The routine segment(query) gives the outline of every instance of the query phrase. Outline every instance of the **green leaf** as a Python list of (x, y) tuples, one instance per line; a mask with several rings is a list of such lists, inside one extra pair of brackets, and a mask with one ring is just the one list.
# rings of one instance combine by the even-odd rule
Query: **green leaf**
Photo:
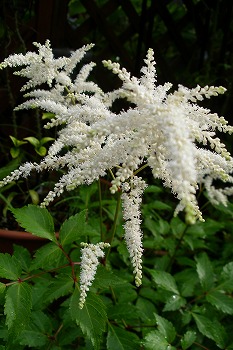
[(4, 293), (5, 289), (6, 289), (6, 285), (4, 283), (0, 282), (0, 294)]
[(196, 332), (192, 331), (187, 331), (184, 335), (182, 339), (181, 340), (181, 345), (183, 350), (185, 350), (189, 348), (194, 342), (196, 338)]
[(138, 348), (139, 348), (139, 339), (136, 334), (133, 333), (125, 330), (121, 328), (114, 326), (109, 323), (109, 328), (107, 336), (107, 349), (110, 350), (134, 350)]
[(228, 314), (233, 315), (233, 299), (224, 294), (219, 291), (210, 291), (206, 296), (206, 300), (211, 304), (217, 308), (217, 309), (222, 311), (223, 312)]
[(136, 306), (140, 314), (139, 314), (141, 319), (146, 322), (155, 320), (154, 319), (154, 314), (156, 311), (155, 304), (150, 301), (144, 298), (140, 297), (138, 297), (136, 304)]
[(0, 253), (0, 277), (5, 278), (11, 280), (17, 280), (20, 276), (22, 272), (21, 266), (20, 265), (16, 258), (7, 253), (6, 254)]
[(110, 271), (106, 269), (103, 265), (99, 265), (96, 273), (95, 278), (92, 285), (95, 288), (99, 288), (103, 289), (105, 288), (109, 288), (109, 286), (115, 286), (127, 283), (123, 279), (117, 276)]
[(40, 144), (42, 145), (50, 141), (53, 141), (55, 139), (51, 137), (44, 137), (40, 139)]
[(12, 208), (12, 212), (18, 223), (26, 230), (37, 236), (48, 239), (52, 241), (56, 242), (56, 237), (54, 231), (54, 226), (53, 219), (47, 209), (43, 208), (33, 205), (29, 205), (21, 208), (13, 209)]
[(217, 288), (223, 289), (228, 291), (232, 291), (233, 289), (233, 262), (230, 262), (224, 266), (222, 271), (221, 274), (221, 283)]
[(39, 331), (33, 330), (24, 330), (21, 334), (19, 340), (20, 345), (26, 345), (30, 347), (41, 347), (47, 344), (49, 340), (47, 336), (48, 335), (46, 335)]
[(17, 260), (23, 271), (28, 272), (31, 262), (32, 259), (31, 258), (30, 252), (25, 248), (23, 246), (15, 245), (14, 246), (14, 253), (13, 255)]
[(10, 135), (9, 137), (10, 137), (15, 147), (17, 148), (24, 144), (28, 143), (27, 142), (19, 140), (14, 137)]
[(46, 147), (42, 146), (41, 146), (37, 148), (35, 148), (36, 153), (43, 157), (44, 156), (46, 155), (47, 151)]
[(86, 220), (87, 210), (84, 210), (79, 213), (73, 216), (72, 216), (62, 224), (59, 234), (59, 239), (61, 243), (63, 246), (67, 244), (69, 244), (77, 240), (83, 236), (84, 234), (84, 227), (86, 224)]
[(81, 328), (83, 333), (89, 337), (95, 349), (99, 349), (100, 347), (101, 338), (102, 334), (105, 330), (106, 323), (107, 321), (106, 308), (104, 304), (100, 298), (96, 295), (90, 292), (89, 292), (84, 305), (83, 309), (79, 309), (79, 298), (80, 294), (77, 288), (76, 288), (71, 298), (70, 305), (71, 315), (72, 319), (76, 321)]
[(15, 337), (21, 333), (29, 323), (30, 319), (32, 302), (31, 297), (31, 286), (25, 282), (20, 282), (22, 283), (17, 283), (9, 287), (6, 292), (6, 301), (4, 311), (5, 316), (6, 314), (6, 324), (11, 335)]
[(170, 274), (164, 271), (154, 270), (148, 270), (152, 276), (153, 279), (155, 283), (159, 285), (159, 287), (168, 291), (170, 291), (176, 294), (180, 294), (179, 293), (174, 277)]
[(127, 320), (136, 320), (134, 319), (138, 318), (139, 312), (137, 308), (134, 305), (130, 304), (122, 304), (118, 303), (118, 304), (112, 306), (108, 308), (108, 318), (112, 320), (116, 320), (121, 321), (123, 318), (127, 323)]
[(43, 246), (36, 251), (34, 259), (30, 269), (31, 271), (38, 268), (54, 268), (58, 266), (59, 266), (61, 258), (63, 257), (63, 255), (62, 251), (58, 245), (52, 242), (51, 242)]
[(157, 322), (158, 327), (158, 331), (162, 334), (163, 334), (166, 340), (170, 343), (172, 343), (176, 336), (176, 331), (174, 327), (171, 322), (166, 319), (162, 317), (157, 314), (154, 314)]
[(202, 288), (203, 286), (204, 291), (208, 291), (213, 287), (214, 283), (214, 279), (213, 268), (209, 259), (206, 253), (202, 253), (197, 257), (196, 258), (197, 265), (196, 266), (197, 271)]
[(220, 349), (224, 349), (225, 348), (225, 344), (227, 337), (225, 329), (222, 326), (220, 322), (219, 322), (215, 319), (210, 319), (202, 315), (197, 314), (193, 313), (192, 315), (196, 323), (197, 327), (200, 332), (201, 333), (208, 338), (211, 339), (216, 342), (216, 344)]
[(33, 137), (27, 137), (23, 139), (26, 140), (32, 145), (35, 147), (39, 147), (40, 146), (40, 142), (37, 138)]
[(73, 288), (74, 282), (70, 275), (64, 274), (59, 274), (56, 278), (55, 277), (49, 286), (48, 285), (47, 292), (44, 296), (45, 303), (46, 302), (51, 302), (59, 298), (68, 294), (70, 294), (73, 292)]
[[(143, 344), (144, 345), (146, 350), (153, 350), (157, 349), (162, 350), (167, 350), (169, 345), (168, 341), (167, 340), (164, 336), (163, 334), (156, 330), (149, 332), (145, 337)], [(173, 348), (171, 347), (170, 347), (169, 350)]]
[(163, 309), (163, 311), (173, 311), (178, 310), (186, 304), (186, 300), (182, 297), (179, 295), (175, 294), (168, 298), (166, 303)]

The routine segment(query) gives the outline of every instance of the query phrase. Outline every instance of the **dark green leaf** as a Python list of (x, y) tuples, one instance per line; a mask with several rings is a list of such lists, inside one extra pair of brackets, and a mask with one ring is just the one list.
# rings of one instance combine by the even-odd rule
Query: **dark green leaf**
[(180, 295), (174, 294), (172, 296), (168, 298), (166, 303), (163, 309), (163, 311), (173, 311), (178, 310), (186, 304), (186, 300), (182, 297)]
[(220, 286), (216, 287), (218, 288), (231, 291), (233, 290), (233, 262), (230, 262), (224, 266), (221, 275), (221, 282)]
[(100, 288), (102, 289), (107, 288), (110, 286), (115, 286), (126, 283), (125, 282), (125, 281), (111, 272), (112, 271), (107, 270), (103, 265), (99, 265), (97, 271), (96, 276), (95, 274), (95, 279), (92, 285), (96, 288)]
[(233, 315), (233, 299), (224, 294), (219, 291), (210, 291), (206, 296), (206, 300), (218, 309), (225, 313), (232, 315)]
[(196, 332), (192, 331), (187, 331), (184, 335), (181, 340), (181, 345), (183, 350), (185, 350), (189, 348), (194, 342), (196, 338)]
[(22, 271), (21, 267), (19, 263), (15, 257), (10, 255), (7, 252), (6, 254), (0, 253), (0, 277), (2, 277), (11, 280), (17, 280), (20, 276)]
[(220, 349), (224, 349), (225, 348), (225, 344), (227, 337), (225, 330), (222, 326), (221, 323), (214, 319), (210, 319), (202, 315), (196, 314), (192, 313), (194, 314), (192, 314), (196, 323), (198, 330), (205, 336), (210, 339), (211, 339), (216, 342), (216, 344)]
[[(167, 350), (169, 345), (168, 341), (167, 340), (164, 336), (163, 334), (156, 330), (149, 332), (145, 337), (143, 344), (144, 345), (146, 350), (153, 350), (157, 349), (162, 350)], [(169, 350), (174, 348), (170, 347)]]
[(6, 294), (6, 301), (4, 311), (5, 316), (6, 314), (6, 324), (11, 335), (16, 336), (22, 332), (29, 323), (30, 319), (32, 302), (31, 299), (31, 286), (25, 282), (20, 282), (22, 283), (17, 283), (9, 287), (8, 288)]
[(112, 320), (117, 320), (119, 321), (123, 319), (126, 321), (130, 320), (134, 320), (138, 317), (139, 313), (137, 309), (134, 305), (130, 304), (124, 304), (118, 304), (114, 305), (108, 309), (108, 318)]
[(155, 314), (156, 322), (157, 320), (158, 330), (159, 332), (164, 335), (165, 339), (170, 343), (172, 343), (176, 336), (176, 331), (174, 327), (171, 322), (166, 319), (162, 317), (157, 314)]
[(200, 282), (204, 290), (204, 291), (208, 291), (212, 288), (214, 283), (214, 279), (213, 268), (209, 259), (206, 253), (201, 253), (196, 259), (197, 264), (196, 267)]
[(151, 301), (141, 297), (138, 297), (136, 304), (136, 306), (140, 313), (140, 317), (143, 321), (147, 322), (154, 319), (154, 314), (156, 311), (155, 305)]
[(14, 245), (14, 256), (17, 260), (18, 261), (20, 266), (21, 266), (23, 271), (27, 272), (31, 263), (31, 257), (30, 253), (27, 249), (22, 246), (16, 245)]
[(170, 291), (176, 294), (180, 294), (179, 293), (174, 277), (170, 274), (164, 271), (150, 270), (149, 270), (155, 283), (159, 285), (159, 287), (168, 291)]
[(53, 219), (47, 209), (43, 208), (33, 205), (29, 205), (22, 208), (11, 209), (17, 221), (26, 231), (30, 232), (35, 235), (44, 238), (46, 238), (52, 241), (56, 242), (56, 239), (54, 231), (54, 226)]
[(114, 326), (109, 323), (109, 330), (107, 336), (107, 349), (110, 350), (134, 350), (138, 348), (139, 346), (139, 339), (136, 334), (133, 333), (125, 330), (121, 328)]
[(19, 343), (22, 345), (26, 345), (30, 347), (34, 347), (38, 348), (44, 346), (48, 341), (49, 340), (47, 336), (41, 332), (34, 330), (24, 330), (21, 334), (19, 339)]
[(55, 278), (54, 278), (50, 285), (48, 287), (47, 292), (44, 297), (46, 303), (47, 301), (51, 302), (61, 297), (72, 293), (73, 289), (74, 282), (70, 275), (64, 274), (60, 274)]
[(81, 328), (83, 333), (89, 337), (95, 349), (99, 349), (101, 340), (102, 333), (105, 331), (106, 322), (107, 322), (106, 308), (104, 304), (100, 298), (96, 295), (90, 292), (89, 292), (85, 303), (83, 309), (79, 309), (79, 293), (76, 288), (71, 298), (70, 304), (70, 308), (72, 319), (76, 321)]
[(84, 210), (79, 213), (71, 217), (63, 223), (60, 230), (59, 237), (61, 244), (64, 245), (69, 244), (77, 240), (81, 237), (84, 236), (84, 227), (86, 224), (86, 220), (87, 210)]
[(35, 256), (35, 257), (31, 266), (31, 270), (37, 269), (40, 268), (54, 268), (58, 266), (59, 266), (61, 258), (63, 257), (63, 255), (62, 251), (57, 244), (51, 242), (43, 246), (36, 251)]

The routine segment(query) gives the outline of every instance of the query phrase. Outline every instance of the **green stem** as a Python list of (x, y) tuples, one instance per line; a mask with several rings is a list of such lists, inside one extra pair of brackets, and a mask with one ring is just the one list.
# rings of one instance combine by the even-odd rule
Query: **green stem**
[(167, 270), (170, 271), (171, 268), (175, 259), (176, 255), (177, 252), (181, 244), (185, 234), (186, 234), (187, 230), (189, 226), (188, 224), (185, 228), (178, 241), (173, 254), (170, 259)]
[(104, 241), (103, 224), (103, 217), (102, 213), (103, 213), (102, 203), (102, 199), (101, 184), (100, 179), (99, 177), (98, 184), (99, 200), (99, 208), (100, 224), (100, 229), (101, 239), (102, 243)]
[(117, 221), (120, 209), (121, 201), (121, 197), (119, 192), (118, 191), (118, 196), (117, 201), (116, 208), (115, 212), (113, 225), (112, 230), (112, 234), (110, 240), (110, 247), (107, 252), (106, 256), (106, 260), (107, 260), (110, 252), (112, 243), (116, 232), (117, 225)]

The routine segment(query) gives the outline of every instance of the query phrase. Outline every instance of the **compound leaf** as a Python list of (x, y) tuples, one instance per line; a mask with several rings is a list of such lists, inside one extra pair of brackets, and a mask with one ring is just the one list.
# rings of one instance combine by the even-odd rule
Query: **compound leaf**
[(54, 224), (53, 219), (47, 209), (36, 206), (31, 204), (32, 205), (25, 206), (21, 208), (15, 208), (11, 210), (15, 218), (20, 225), (27, 231), (39, 237), (45, 238), (50, 240), (56, 242), (56, 238), (54, 230)]

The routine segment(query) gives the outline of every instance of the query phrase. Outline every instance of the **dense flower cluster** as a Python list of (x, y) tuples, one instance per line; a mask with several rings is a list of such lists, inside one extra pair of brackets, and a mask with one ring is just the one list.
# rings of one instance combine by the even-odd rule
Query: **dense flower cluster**
[(79, 308), (83, 308), (87, 294), (87, 290), (88, 292), (90, 287), (95, 277), (96, 272), (99, 262), (98, 258), (104, 258), (104, 254), (103, 249), (111, 246), (107, 243), (100, 242), (95, 245), (94, 244), (82, 243), (81, 244), (83, 248), (81, 250), (81, 261), (80, 284), (80, 291)]
[[(92, 45), (87, 45), (76, 51), (69, 57), (54, 58), (50, 44), (48, 40), (44, 45), (36, 43), (39, 53), (29, 52), (25, 55), (17, 54), (10, 56), (3, 61), (0, 68), (26, 66), (15, 73), (28, 79), (22, 90), (31, 90), (26, 94), (27, 100), (16, 109), (38, 108), (54, 114), (53, 119), (48, 122), (46, 128), (62, 125), (60, 133), (50, 148), (47, 155), (40, 164), (26, 163), (13, 172), (1, 182), (2, 186), (21, 177), (28, 177), (33, 170), (38, 171), (65, 168), (66, 172), (60, 179), (53, 190), (49, 192), (41, 205), (47, 205), (65, 190), (70, 190), (82, 184), (88, 184), (105, 175), (110, 170), (113, 175), (111, 193), (121, 190), (125, 223), (125, 237), (135, 273), (137, 286), (141, 283), (142, 234), (140, 230), (140, 199), (145, 187), (144, 182), (136, 176), (140, 167), (149, 166), (155, 178), (161, 179), (165, 186), (169, 187), (179, 201), (176, 212), (185, 210), (187, 222), (194, 223), (197, 218), (202, 219), (196, 198), (196, 192), (200, 183), (205, 186), (212, 201), (226, 204), (228, 195), (233, 193), (232, 187), (221, 189), (214, 187), (214, 181), (219, 179), (230, 184), (233, 182), (232, 173), (233, 160), (229, 153), (216, 135), (216, 131), (232, 133), (233, 127), (227, 125), (227, 120), (198, 105), (198, 101), (226, 92), (223, 87), (206, 86), (189, 89), (181, 85), (173, 92), (169, 92), (172, 84), (156, 85), (156, 73), (153, 50), (149, 48), (144, 67), (141, 70), (141, 78), (134, 77), (117, 63), (106, 61), (102, 63), (122, 80), (122, 85), (119, 89), (106, 93), (101, 90), (98, 85), (87, 79), (94, 66), (92, 62), (84, 65), (74, 78), (73, 70)], [(125, 99), (130, 103), (130, 107), (117, 113), (113, 113), (112, 104), (116, 99)], [(46, 83), (50, 89), (40, 89), (39, 86)]]

